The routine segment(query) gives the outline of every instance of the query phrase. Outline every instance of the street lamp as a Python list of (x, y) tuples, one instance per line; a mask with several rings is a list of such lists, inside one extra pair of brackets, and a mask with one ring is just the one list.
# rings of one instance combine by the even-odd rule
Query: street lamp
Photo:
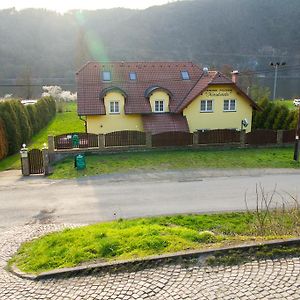
[(270, 62), (270, 66), (274, 67), (275, 69), (274, 81), (273, 94), (273, 101), (274, 101), (276, 96), (277, 80), (278, 67), (281, 66), (287, 65), (286, 64), (286, 62)]
[(299, 143), (300, 127), (300, 105), (298, 105), (298, 119), (295, 138), (294, 156), (294, 160), (297, 161), (299, 160)]

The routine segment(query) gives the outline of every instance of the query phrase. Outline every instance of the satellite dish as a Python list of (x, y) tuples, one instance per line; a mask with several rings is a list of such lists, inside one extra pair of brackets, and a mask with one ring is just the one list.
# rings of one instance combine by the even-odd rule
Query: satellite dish
[(243, 126), (246, 127), (249, 125), (248, 120), (246, 118), (241, 121)]

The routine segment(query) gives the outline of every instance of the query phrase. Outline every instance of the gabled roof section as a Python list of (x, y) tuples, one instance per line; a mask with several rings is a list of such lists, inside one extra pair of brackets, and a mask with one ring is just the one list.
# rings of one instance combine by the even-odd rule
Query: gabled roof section
[(186, 97), (179, 105), (176, 109), (176, 112), (179, 113), (183, 111), (183, 109), (187, 107), (193, 100), (204, 92), (209, 86), (214, 85), (232, 85), (235, 90), (249, 101), (251, 106), (256, 110), (260, 110), (260, 107), (246, 94), (234, 83), (223, 74), (217, 71), (210, 71), (207, 73), (202, 75), (201, 77)]
[[(175, 112), (175, 109), (194, 86), (204, 72), (199, 67), (191, 62), (109, 62), (105, 63), (93, 62), (88, 63), (80, 69), (76, 75), (78, 96), (78, 115), (90, 115), (105, 114), (104, 102), (99, 100), (99, 96), (102, 91), (112, 86), (117, 87), (127, 94), (127, 101), (125, 107), (125, 113), (130, 114), (144, 114), (152, 112), (149, 101), (145, 96), (145, 91), (150, 87), (160, 87), (172, 93), (169, 106), (171, 112)], [(104, 71), (111, 71), (111, 81), (108, 82), (102, 81), (101, 74)], [(188, 71), (190, 80), (183, 80), (181, 76), (181, 71)], [(137, 80), (130, 80), (129, 75), (130, 72), (135, 72), (137, 76)]]

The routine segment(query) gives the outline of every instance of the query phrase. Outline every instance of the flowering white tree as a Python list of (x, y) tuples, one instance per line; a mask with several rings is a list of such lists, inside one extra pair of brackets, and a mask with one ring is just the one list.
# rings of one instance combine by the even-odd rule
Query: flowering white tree
[(72, 93), (69, 91), (65, 91), (59, 86), (43, 86), (43, 90), (42, 97), (47, 96), (51, 96), (57, 101), (63, 101), (67, 102), (72, 101), (76, 101), (77, 99), (77, 93)]
[(59, 86), (43, 86), (43, 90), (42, 97), (49, 96), (53, 97), (55, 99), (58, 113), (59, 112), (63, 112), (65, 109), (65, 103), (67, 102), (76, 101), (77, 99), (77, 93), (72, 93), (69, 91), (65, 91)]

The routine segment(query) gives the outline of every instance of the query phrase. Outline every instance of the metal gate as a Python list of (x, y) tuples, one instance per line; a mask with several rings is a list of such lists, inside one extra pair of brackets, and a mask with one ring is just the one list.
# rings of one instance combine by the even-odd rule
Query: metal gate
[(43, 156), (42, 151), (38, 149), (33, 149), (28, 152), (29, 169), (29, 173), (32, 174), (42, 174), (44, 173)]

